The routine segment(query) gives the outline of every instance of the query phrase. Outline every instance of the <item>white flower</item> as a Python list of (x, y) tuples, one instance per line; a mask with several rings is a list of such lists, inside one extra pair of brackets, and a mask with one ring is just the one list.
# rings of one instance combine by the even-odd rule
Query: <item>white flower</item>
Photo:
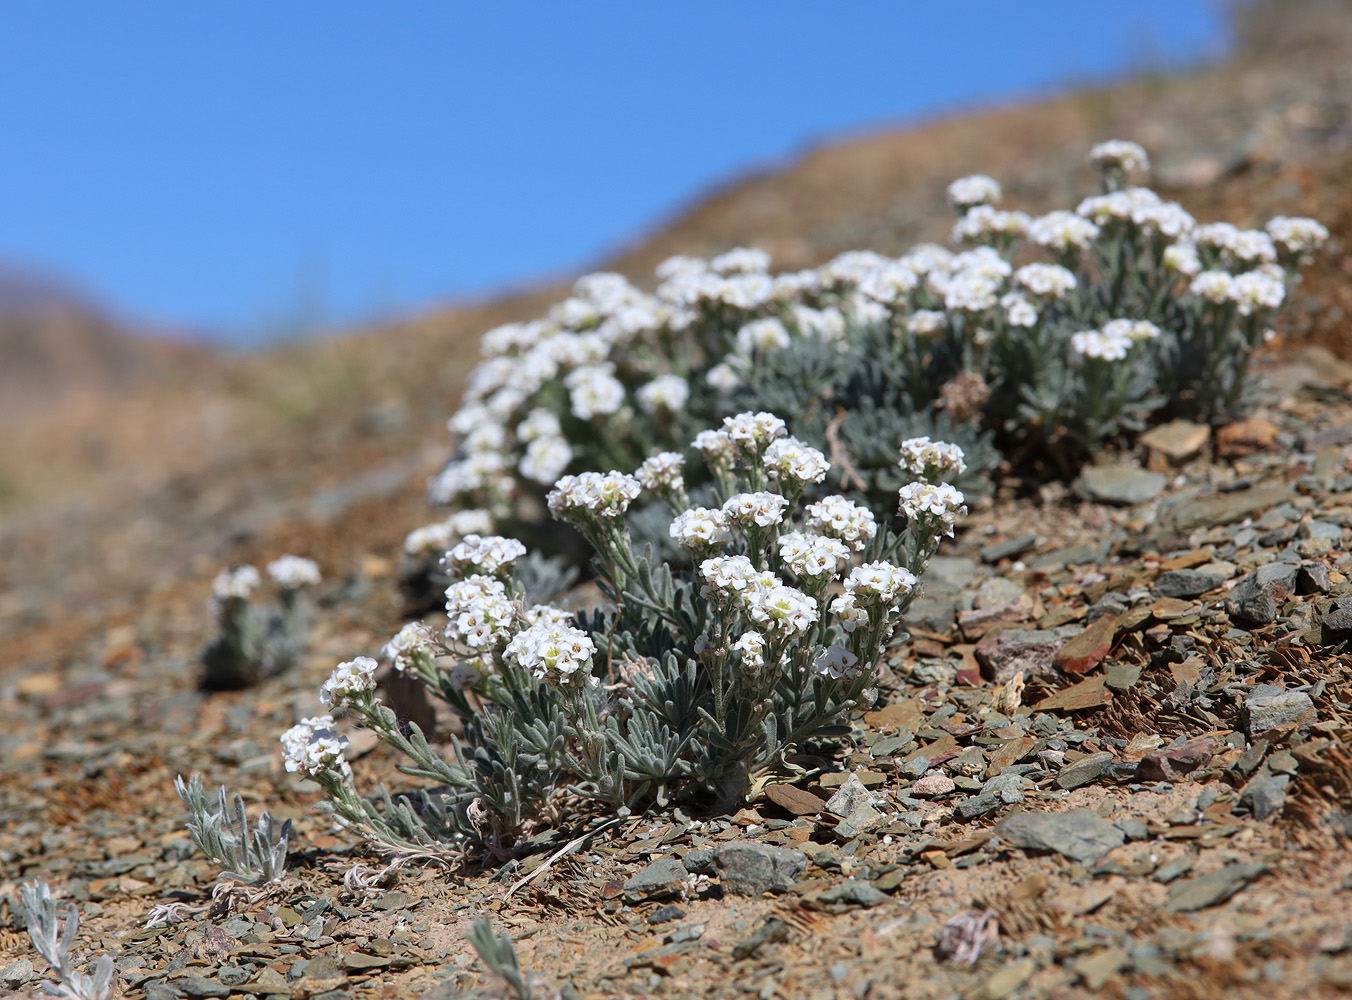
[(592, 658), (596, 647), (588, 634), (572, 626), (543, 623), (532, 626), (516, 635), (504, 650), (504, 655), (513, 660), (523, 669), (529, 671), (535, 678), (566, 683), (575, 679), (589, 679)]
[(340, 663), (321, 687), (320, 700), (326, 706), (339, 707), (353, 700), (359, 694), (374, 690), (375, 686), (374, 675), (378, 665), (377, 661), (369, 657), (359, 656), (353, 660)]
[(561, 424), (558, 417), (552, 412), (541, 407), (537, 407), (529, 412), (525, 419), (519, 423), (516, 429), (516, 436), (522, 443), (528, 443), (541, 438), (560, 438), (563, 433)]
[(437, 504), (446, 504), (457, 498), (484, 488), (505, 465), (502, 455), (492, 452), (479, 452), (471, 455), (463, 460), (449, 462), (444, 468), (429, 484), (428, 492), (430, 501)]
[[(709, 369), (705, 377), (707, 384), (717, 392), (724, 394), (730, 393), (742, 384), (742, 379), (732, 367), (726, 362), (720, 362)], [(717, 433), (706, 431), (705, 433)]]
[(638, 402), (645, 412), (652, 414), (660, 411), (677, 412), (683, 409), (689, 396), (689, 387), (686, 380), (675, 374), (662, 374), (638, 389), (635, 395)]
[(623, 384), (613, 376), (613, 366), (608, 363), (601, 365), (590, 365), (577, 368), (565, 378), (565, 385), (569, 389), (572, 414), (582, 420), (589, 420), (595, 417), (613, 414), (619, 410), (623, 403), (625, 395)]
[(1059, 299), (1076, 288), (1078, 283), (1074, 273), (1059, 265), (1043, 263), (1033, 263), (1020, 267), (1013, 275), (1014, 282), (1032, 294), (1041, 298)]
[(747, 612), (752, 620), (766, 629), (787, 636), (800, 635), (808, 630), (817, 621), (818, 613), (816, 600), (794, 588), (782, 585), (776, 585), (766, 588), (758, 587), (746, 593)]
[(862, 549), (868, 540), (874, 538), (877, 528), (873, 514), (869, 509), (838, 495), (827, 497), (806, 507), (807, 527), (812, 530), (847, 543), (857, 550)]
[(792, 530), (782, 535), (779, 540), (779, 554), (784, 565), (797, 576), (803, 578), (818, 578), (829, 575), (834, 575), (840, 563), (850, 558), (850, 548), (838, 539)]
[(1233, 284), (1233, 278), (1227, 271), (1209, 270), (1200, 273), (1192, 280), (1189, 289), (1192, 293), (1214, 304), (1223, 304), (1231, 299)]
[(761, 574), (747, 556), (741, 555), (705, 558), (700, 565), (700, 575), (708, 588), (726, 593), (741, 593), (751, 586), (760, 578)]
[(398, 633), (383, 647), (382, 654), (391, 664), (396, 671), (405, 673), (415, 655), (434, 656), (436, 652), (430, 631), (426, 625), (420, 622), (410, 622), (402, 627)]
[(661, 281), (665, 281), (685, 275), (696, 275), (706, 272), (709, 268), (708, 262), (703, 259), (682, 255), (674, 255), (661, 262), (655, 269), (655, 277)]
[(858, 292), (852, 292), (845, 302), (845, 311), (854, 325), (863, 328), (877, 327), (888, 322), (890, 315), (889, 308), (875, 300)]
[(860, 604), (854, 592), (848, 591), (833, 600), (829, 609), (835, 620), (846, 633), (853, 633), (859, 626), (868, 624), (869, 616), (868, 609)]
[(570, 624), (574, 617), (569, 613), (553, 606), (536, 604), (526, 609), (517, 616), (517, 623), (526, 627), (540, 625), (562, 626)]
[(726, 518), (721, 510), (697, 507), (685, 511), (675, 517), (669, 528), (670, 537), (681, 547), (693, 551), (701, 551), (726, 542), (730, 537)]
[(1143, 205), (1133, 210), (1132, 221), (1136, 224), (1171, 239), (1176, 239), (1188, 235), (1196, 225), (1195, 219), (1175, 201), (1151, 205)]
[(1149, 321), (1118, 318), (1109, 321), (1102, 326), (1102, 335), (1109, 340), (1118, 341), (1140, 342), (1157, 339), (1160, 335), (1159, 328), (1153, 323)]
[(998, 210), (986, 205), (979, 205), (972, 208), (958, 220), (952, 231), (951, 238), (953, 243), (981, 243), (989, 236), (1006, 237), (1024, 236), (1033, 220), (1024, 212)]
[(1101, 330), (1077, 331), (1071, 336), (1070, 343), (1072, 350), (1083, 357), (1105, 361), (1118, 361), (1126, 358), (1133, 343), (1128, 337), (1110, 335)]
[(765, 468), (769, 474), (782, 482), (790, 480), (803, 484), (822, 482), (830, 466), (823, 453), (793, 437), (786, 437), (773, 441), (767, 448), (764, 455)]
[(943, 293), (944, 303), (948, 310), (972, 313), (981, 313), (996, 307), (1004, 282), (994, 275), (973, 270), (965, 270), (953, 275), (947, 282)]
[(1100, 236), (1100, 230), (1098, 226), (1073, 212), (1057, 210), (1032, 220), (1028, 228), (1028, 237), (1034, 243), (1046, 249), (1059, 253), (1075, 250), (1085, 250)]
[(963, 494), (948, 484), (933, 484), (914, 482), (899, 488), (900, 512), (909, 519), (923, 517), (941, 520), (947, 527), (947, 533), (951, 536), (957, 517), (967, 514)]
[(791, 341), (790, 335), (780, 320), (773, 317), (765, 317), (748, 322), (738, 330), (735, 340), (736, 349), (741, 353), (749, 355), (756, 352), (767, 353), (787, 347)]
[(300, 772), (312, 777), (326, 770), (342, 771), (344, 764), (342, 756), (349, 743), (346, 737), (338, 735), (334, 730), (334, 718), (328, 715), (303, 719), (296, 725), (285, 731), (280, 738), (283, 749), (284, 764), (287, 771), (294, 773)]
[(472, 571), (491, 576), (496, 575), (504, 568), (511, 565), (519, 557), (526, 554), (526, 547), (518, 540), (497, 535), (485, 536), (470, 533), (446, 555), (449, 566), (462, 573)]
[(682, 472), (685, 460), (683, 456), (676, 452), (664, 451), (645, 460), (636, 471), (635, 477), (645, 489), (655, 491), (660, 489), (675, 490), (683, 489), (684, 483)]
[(760, 632), (753, 630), (749, 630), (742, 635), (733, 646), (734, 650), (740, 654), (744, 666), (750, 669), (756, 670), (765, 667), (764, 655), (766, 643), (765, 636)]
[(530, 441), (518, 466), (520, 472), (525, 478), (541, 484), (548, 485), (555, 483), (573, 460), (573, 449), (562, 436), (542, 436)]
[(486, 407), (477, 403), (471, 403), (463, 406), (452, 415), (447, 422), (447, 429), (458, 438), (465, 438), (478, 427), (493, 421), (493, 417)]
[(1239, 314), (1246, 316), (1261, 308), (1275, 309), (1280, 307), (1285, 298), (1285, 286), (1283, 278), (1258, 270), (1243, 273), (1235, 276), (1230, 289), (1230, 297), (1237, 305)]
[(1196, 226), (1191, 235), (1192, 241), (1199, 246), (1219, 251), (1229, 251), (1238, 243), (1241, 231), (1233, 224), (1226, 222), (1217, 222)]
[(919, 278), (914, 270), (898, 262), (891, 262), (865, 275), (858, 285), (859, 291), (876, 301), (890, 305), (907, 302), (909, 294), (919, 285)]
[(964, 451), (958, 446), (950, 443), (931, 441), (926, 435), (902, 441), (899, 464), (901, 470), (915, 476), (943, 480), (961, 475), (966, 469)]
[(908, 329), (915, 336), (927, 336), (943, 332), (947, 325), (947, 316), (944, 312), (935, 310), (917, 310), (910, 315), (907, 322)]
[(230, 599), (247, 599), (255, 587), (262, 581), (257, 569), (250, 565), (240, 565), (221, 571), (213, 580), (212, 587), (213, 595), (218, 602)]
[(1165, 249), (1162, 259), (1165, 267), (1185, 276), (1196, 276), (1201, 270), (1200, 259), (1195, 246), (1189, 242), (1180, 242), (1171, 245)]
[(321, 578), (317, 564), (311, 560), (293, 555), (284, 555), (266, 565), (268, 575), (282, 589), (293, 590), (305, 585), (317, 585)]
[(477, 427), (461, 441), (461, 446), (467, 454), (502, 451), (507, 443), (507, 430), (502, 425), (495, 422), (486, 422)]
[(474, 648), (492, 647), (508, 637), (516, 615), (516, 605), (504, 596), (496, 595), (486, 595), (471, 600), (463, 606), (457, 617), (447, 625), (446, 633), (448, 637)]
[(739, 493), (729, 498), (722, 506), (722, 512), (730, 525), (744, 529), (748, 529), (755, 526), (764, 528), (778, 523), (783, 519), (788, 502), (786, 498), (776, 493), (762, 492)]
[(711, 466), (728, 463), (734, 460), (737, 454), (737, 447), (727, 432), (718, 430), (705, 430), (698, 433), (692, 443), (693, 447), (701, 452), (707, 464)]
[(1135, 142), (1114, 139), (1097, 144), (1091, 149), (1090, 160), (1097, 168), (1125, 171), (1147, 170), (1149, 166), (1148, 156), (1144, 148)]
[(998, 182), (988, 176), (977, 174), (957, 179), (950, 184), (947, 190), (947, 195), (950, 205), (959, 210), (967, 210), (975, 206), (998, 204), (1002, 197), (1002, 190)]
[(1306, 254), (1317, 250), (1330, 236), (1327, 228), (1312, 218), (1296, 217), (1288, 217), (1279, 215), (1271, 219), (1265, 228), (1271, 239), (1292, 254)]
[(1009, 325), (1015, 327), (1030, 328), (1036, 325), (1039, 315), (1036, 307), (1021, 294), (1012, 292), (1001, 295), (1000, 304), (1005, 311), (1006, 320)]
[(819, 310), (797, 304), (792, 312), (794, 322), (802, 334), (816, 337), (825, 342), (835, 342), (844, 338), (846, 331), (846, 323), (844, 315), (837, 308), (829, 307)]
[(770, 254), (755, 248), (737, 247), (715, 257), (709, 263), (710, 269), (721, 274), (735, 274), (762, 273), (768, 271), (771, 261)]
[(506, 599), (507, 594), (505, 585), (498, 579), (480, 574), (476, 574), (452, 584), (445, 590), (446, 610), (449, 618), (453, 621), (476, 600), (489, 596)]
[(764, 273), (742, 273), (718, 280), (713, 290), (715, 300), (734, 308), (744, 310), (756, 309), (764, 305), (773, 297), (775, 290), (774, 280)]
[(555, 489), (548, 494), (547, 503), (550, 510), (556, 517), (573, 518), (589, 513), (607, 519), (621, 518), (641, 492), (641, 485), (637, 478), (612, 470), (606, 473), (587, 472), (562, 477), (555, 485)]
[(814, 670), (819, 674), (835, 679), (843, 679), (858, 662), (858, 656), (840, 645), (832, 645), (823, 650), (816, 658), (813, 663)]
[(1236, 235), (1228, 249), (1233, 258), (1245, 264), (1252, 265), (1276, 262), (1277, 257), (1275, 244), (1272, 239), (1266, 232), (1259, 230), (1241, 230)]
[(404, 550), (408, 555), (421, 558), (443, 555), (453, 544), (455, 534), (447, 522), (440, 522), (416, 528), (405, 537)]
[(908, 570), (885, 561), (876, 561), (863, 564), (851, 570), (844, 582), (846, 591), (869, 601), (876, 601), (886, 604), (893, 603), (898, 595), (912, 592), (916, 584), (916, 577)]
[(862, 250), (860, 251), (848, 251), (839, 255), (823, 267), (822, 274), (826, 283), (835, 286), (855, 286), (869, 274), (890, 263), (888, 258), (874, 251)]
[[(773, 414), (763, 411), (758, 412), (744, 412), (723, 419), (723, 430), (734, 445), (745, 451), (764, 450), (772, 441), (787, 434), (785, 422)], [(696, 447), (700, 447), (696, 438)]]

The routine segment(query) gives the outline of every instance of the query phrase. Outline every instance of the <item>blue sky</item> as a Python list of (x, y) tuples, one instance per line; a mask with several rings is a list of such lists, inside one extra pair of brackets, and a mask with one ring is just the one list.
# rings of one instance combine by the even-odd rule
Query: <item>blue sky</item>
[(236, 343), (358, 322), (585, 266), (718, 183), (746, 169), (784, 160), (813, 142), (959, 107), (1047, 91), (1066, 81), (1104, 79), (1150, 60), (1180, 61), (1219, 49), (1223, 28), (1210, 0), (892, 2), (480, 2), (105, 2), (57, 1), (6, 4), (0, 41), (0, 261), (43, 268), (86, 290), (126, 317)]

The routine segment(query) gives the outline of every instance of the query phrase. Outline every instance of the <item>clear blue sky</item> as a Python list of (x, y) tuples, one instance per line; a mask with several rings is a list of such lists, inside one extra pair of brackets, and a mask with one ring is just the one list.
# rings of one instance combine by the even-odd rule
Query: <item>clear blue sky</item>
[(1106, 78), (1151, 57), (1177, 61), (1217, 50), (1224, 30), (1210, 0), (1060, 0), (855, 3), (848, 0), (545, 2), (143, 2), (37, 1), (6, 4), (0, 37), (0, 260), (50, 269), (127, 316), (240, 343), (317, 324), (351, 323), (586, 265), (720, 181), (785, 157), (821, 138), (915, 118), (941, 109), (1045, 91), (1065, 81)]

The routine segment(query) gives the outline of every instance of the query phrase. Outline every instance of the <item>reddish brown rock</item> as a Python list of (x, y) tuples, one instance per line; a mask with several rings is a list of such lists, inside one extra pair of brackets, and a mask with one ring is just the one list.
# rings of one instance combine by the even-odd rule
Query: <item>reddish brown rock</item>
[(1053, 656), (1053, 666), (1063, 672), (1073, 674), (1085, 674), (1104, 660), (1114, 643), (1117, 620), (1116, 616), (1104, 616), (1098, 619), (1083, 632), (1067, 641)]
[(1052, 660), (1065, 641), (1054, 633), (1046, 630), (1004, 630), (987, 634), (976, 646), (974, 652), (983, 674), (989, 680), (1003, 684), (1020, 672), (1028, 676), (1057, 673)]
[(778, 783), (765, 786), (766, 799), (795, 816), (818, 815), (825, 806), (825, 801), (811, 792), (786, 783)]
[(1206, 766), (1214, 756), (1216, 749), (1216, 742), (1209, 738), (1202, 738), (1177, 746), (1160, 749), (1144, 755), (1139, 764), (1137, 776), (1142, 781), (1178, 781), (1193, 771)]

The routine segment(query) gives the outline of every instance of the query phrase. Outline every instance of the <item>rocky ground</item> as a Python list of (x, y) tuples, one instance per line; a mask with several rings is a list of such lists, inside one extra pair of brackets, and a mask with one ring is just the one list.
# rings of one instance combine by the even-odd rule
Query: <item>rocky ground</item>
[[(605, 827), (560, 828), (504, 867), (400, 870), (371, 883), (380, 861), (320, 817), (315, 788), (281, 769), (277, 733), (318, 708), (316, 691), (335, 661), (378, 649), (401, 622), (396, 565), (403, 534), (429, 519), (421, 486), (445, 454), (444, 421), (481, 329), (542, 310), (550, 291), (351, 338), (225, 363), (193, 383), (108, 403), (92, 397), (8, 426), (0, 479), (10, 483), (0, 534), (0, 991), (37, 992), (44, 970), (16, 919), (18, 884), (38, 876), (81, 907), (80, 954), (113, 953), (126, 996), (450, 997), (491, 982), (464, 935), (484, 915), (513, 937), (523, 966), (565, 996), (947, 997), (1328, 995), (1352, 989), (1352, 733), (1352, 367), (1352, 256), (1352, 54), (1344, 5), (1308, 4), (1334, 19), (1302, 34), (1293, 16), (1223, 65), (841, 144), (718, 195), (617, 262), (639, 274), (665, 253), (761, 242), (789, 267), (863, 244), (887, 250), (943, 232), (942, 184), (974, 168), (1000, 176), (1017, 207), (1037, 208), (1083, 190), (1082, 151), (1113, 133), (1149, 143), (1164, 187), (1200, 218), (1255, 222), (1279, 211), (1321, 217), (1336, 238), (1300, 292), (1251, 418), (1223, 428), (1165, 425), (1066, 484), (1005, 474), (936, 562), (881, 701), (835, 754), (804, 762), (810, 778), (772, 785), (734, 817), (664, 812)], [(205, 694), (196, 659), (213, 626), (204, 606), (212, 574), (230, 561), (263, 561), (287, 550), (317, 558), (327, 575), (311, 651), (297, 670), (246, 692)], [(290, 879), (272, 896), (205, 912), (216, 870), (193, 853), (171, 779), (195, 770), (295, 824)], [(356, 765), (364, 778), (400, 781), (385, 750), (368, 746)], [(153, 907), (180, 901), (179, 920), (146, 927)]]

